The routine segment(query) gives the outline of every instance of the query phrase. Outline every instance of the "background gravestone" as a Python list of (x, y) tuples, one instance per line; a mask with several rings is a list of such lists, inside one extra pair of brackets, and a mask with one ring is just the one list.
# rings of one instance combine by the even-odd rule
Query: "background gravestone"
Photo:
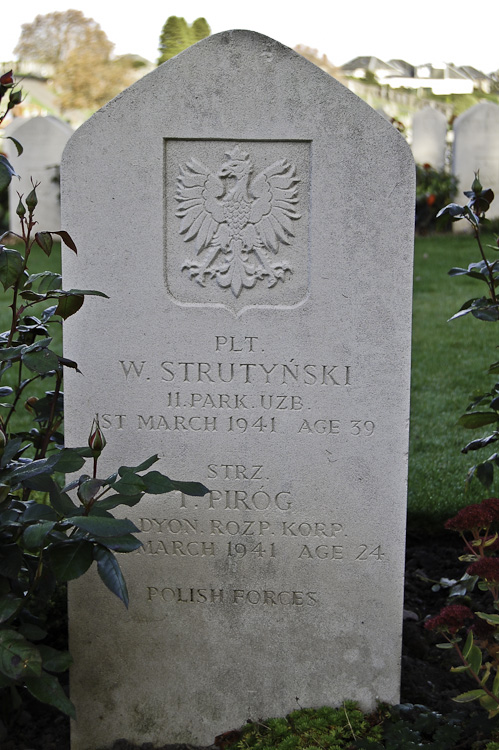
[(398, 702), (399, 691), (408, 428), (414, 191), (414, 163), (406, 142), (387, 122), (335, 80), (278, 42), (245, 30), (214, 35), (170, 60), (115, 99), (76, 132), (64, 153), (62, 176), (64, 226), (75, 239), (80, 254), (64, 259), (65, 286), (101, 289), (110, 301), (90, 298), (65, 328), (65, 353), (79, 362), (83, 375), (70, 372), (65, 377), (67, 444), (85, 444), (93, 414), (98, 413), (108, 441), (102, 473), (159, 452), (162, 470), (174, 478), (202, 480), (212, 491), (207, 497), (150, 496), (128, 513), (142, 531), (144, 549), (120, 559), (132, 600), (128, 613), (93, 576), (74, 582), (70, 594), (70, 647), (75, 660), (71, 687), (79, 718), (72, 737), (75, 750), (96, 748), (123, 736), (135, 742), (210, 744), (216, 735), (254, 718), (285, 714), (299, 705), (341, 704), (343, 698), (357, 699), (365, 709), (380, 701)]
[[(491, 188), (497, 196), (499, 189), (499, 106), (489, 102), (482, 102), (472, 107), (466, 111), (455, 120), (454, 127), (453, 172), (459, 181), (458, 194), (455, 199), (456, 203), (466, 205), (468, 199), (463, 195), (463, 191), (471, 189), (475, 171), (480, 170), (480, 181), (485, 188)], [(487, 214), (487, 219), (494, 219), (499, 217), (499, 205), (493, 202)], [(469, 231), (469, 224), (463, 221), (453, 223), (453, 231), (458, 232), (464, 232)]]
[(19, 220), (16, 214), (16, 210), (19, 200), (18, 192), (26, 197), (32, 190), (31, 178), (40, 184), (37, 190), (38, 203), (37, 210), (38, 227), (42, 230), (60, 230), (60, 197), (59, 170), (63, 149), (74, 131), (68, 124), (52, 116), (25, 119), (17, 118), (5, 130), (5, 135), (15, 137), (23, 147), (23, 153), (19, 158), (12, 142), (4, 140), (10, 160), (21, 179), (13, 179), (9, 188), (9, 224), (12, 231), (19, 231)]
[(447, 119), (443, 113), (431, 107), (425, 107), (414, 114), (412, 126), (412, 153), (417, 164), (429, 164), (434, 168), (438, 170), (442, 169), (445, 164), (447, 124)]

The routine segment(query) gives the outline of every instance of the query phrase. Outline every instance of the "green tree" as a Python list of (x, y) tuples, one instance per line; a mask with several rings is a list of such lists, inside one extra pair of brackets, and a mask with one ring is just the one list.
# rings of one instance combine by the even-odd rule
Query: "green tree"
[(170, 16), (164, 24), (160, 38), (158, 65), (168, 60), (193, 44), (210, 35), (210, 28), (205, 18), (198, 18), (190, 26), (183, 17)]

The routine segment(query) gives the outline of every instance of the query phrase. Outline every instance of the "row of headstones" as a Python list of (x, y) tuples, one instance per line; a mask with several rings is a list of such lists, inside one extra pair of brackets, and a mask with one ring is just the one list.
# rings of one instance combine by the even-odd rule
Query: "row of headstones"
[[(499, 106), (490, 102), (484, 102), (476, 105), (466, 111), (456, 119), (453, 125), (452, 172), (458, 178), (459, 191), (456, 201), (461, 202), (462, 192), (469, 189), (475, 171), (480, 170), (480, 180), (484, 186), (491, 187), (497, 195), (499, 188)], [(420, 164), (428, 164), (437, 169), (442, 169), (446, 161), (447, 137), (447, 121), (445, 115), (437, 109), (427, 107), (417, 112), (413, 119), (413, 127), (412, 150), (415, 161)], [(499, 207), (492, 206), (488, 215), (490, 219), (499, 217)]]
[[(31, 189), (31, 177), (39, 183), (39, 224), (49, 228), (58, 228), (60, 224), (60, 210), (58, 172), (63, 150), (73, 131), (68, 124), (53, 116), (14, 120), (6, 130), (6, 135), (14, 136), (23, 144), (24, 152), (17, 163), (21, 179), (12, 183), (10, 189), (10, 229), (15, 230), (17, 225), (16, 208), (18, 200), (18, 193), (26, 195)], [(456, 119), (453, 129), (452, 171), (459, 180), (460, 192), (469, 188), (470, 176), (479, 168), (482, 183), (493, 189), (495, 193), (499, 193), (499, 106), (485, 101), (472, 107)], [(447, 121), (445, 115), (435, 108), (427, 107), (415, 113), (413, 121), (412, 153), (417, 164), (429, 164), (436, 169), (442, 169), (446, 161), (447, 137)], [(491, 208), (490, 219), (499, 216), (499, 206)], [(8, 150), (15, 149), (12, 143)]]

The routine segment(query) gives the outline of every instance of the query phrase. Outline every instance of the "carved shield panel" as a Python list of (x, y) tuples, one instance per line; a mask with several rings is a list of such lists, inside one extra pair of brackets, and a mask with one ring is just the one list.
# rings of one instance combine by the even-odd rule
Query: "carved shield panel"
[(165, 281), (168, 291), (179, 304), (224, 306), (237, 315), (249, 307), (260, 306), (295, 307), (307, 297), (309, 272), (309, 159), (310, 143), (306, 141), (268, 141), (165, 139)]

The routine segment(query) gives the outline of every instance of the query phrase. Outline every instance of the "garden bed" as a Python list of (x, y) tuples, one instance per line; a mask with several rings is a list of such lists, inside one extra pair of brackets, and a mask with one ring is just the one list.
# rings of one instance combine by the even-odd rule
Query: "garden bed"
[[(456, 711), (457, 704), (451, 699), (461, 692), (473, 688), (466, 676), (449, 673), (449, 669), (453, 662), (453, 654), (439, 650), (434, 645), (443, 639), (424, 629), (423, 623), (426, 617), (437, 613), (446, 602), (448, 592), (445, 588), (437, 592), (432, 591), (432, 583), (425, 579), (438, 580), (442, 577), (459, 578), (464, 571), (464, 564), (457, 562), (462, 546), (459, 537), (450, 531), (436, 536), (409, 533), (407, 543), (404, 634), (403, 638), (401, 703), (423, 704), (433, 711), (446, 715)], [(0, 737), (0, 747), (4, 750), (69, 750), (69, 720), (50, 707), (30, 700), (21, 711), (16, 726)], [(114, 743), (113, 750), (152, 750), (152, 744), (134, 745), (123, 739)], [(477, 711), (485, 717), (485, 712), (473, 703), (460, 705), (459, 710)], [(474, 728), (469, 737), (469, 744), (458, 746), (464, 750), (471, 748), (479, 730)], [(64, 638), (64, 622), (60, 621), (55, 635), (59, 638)]]

